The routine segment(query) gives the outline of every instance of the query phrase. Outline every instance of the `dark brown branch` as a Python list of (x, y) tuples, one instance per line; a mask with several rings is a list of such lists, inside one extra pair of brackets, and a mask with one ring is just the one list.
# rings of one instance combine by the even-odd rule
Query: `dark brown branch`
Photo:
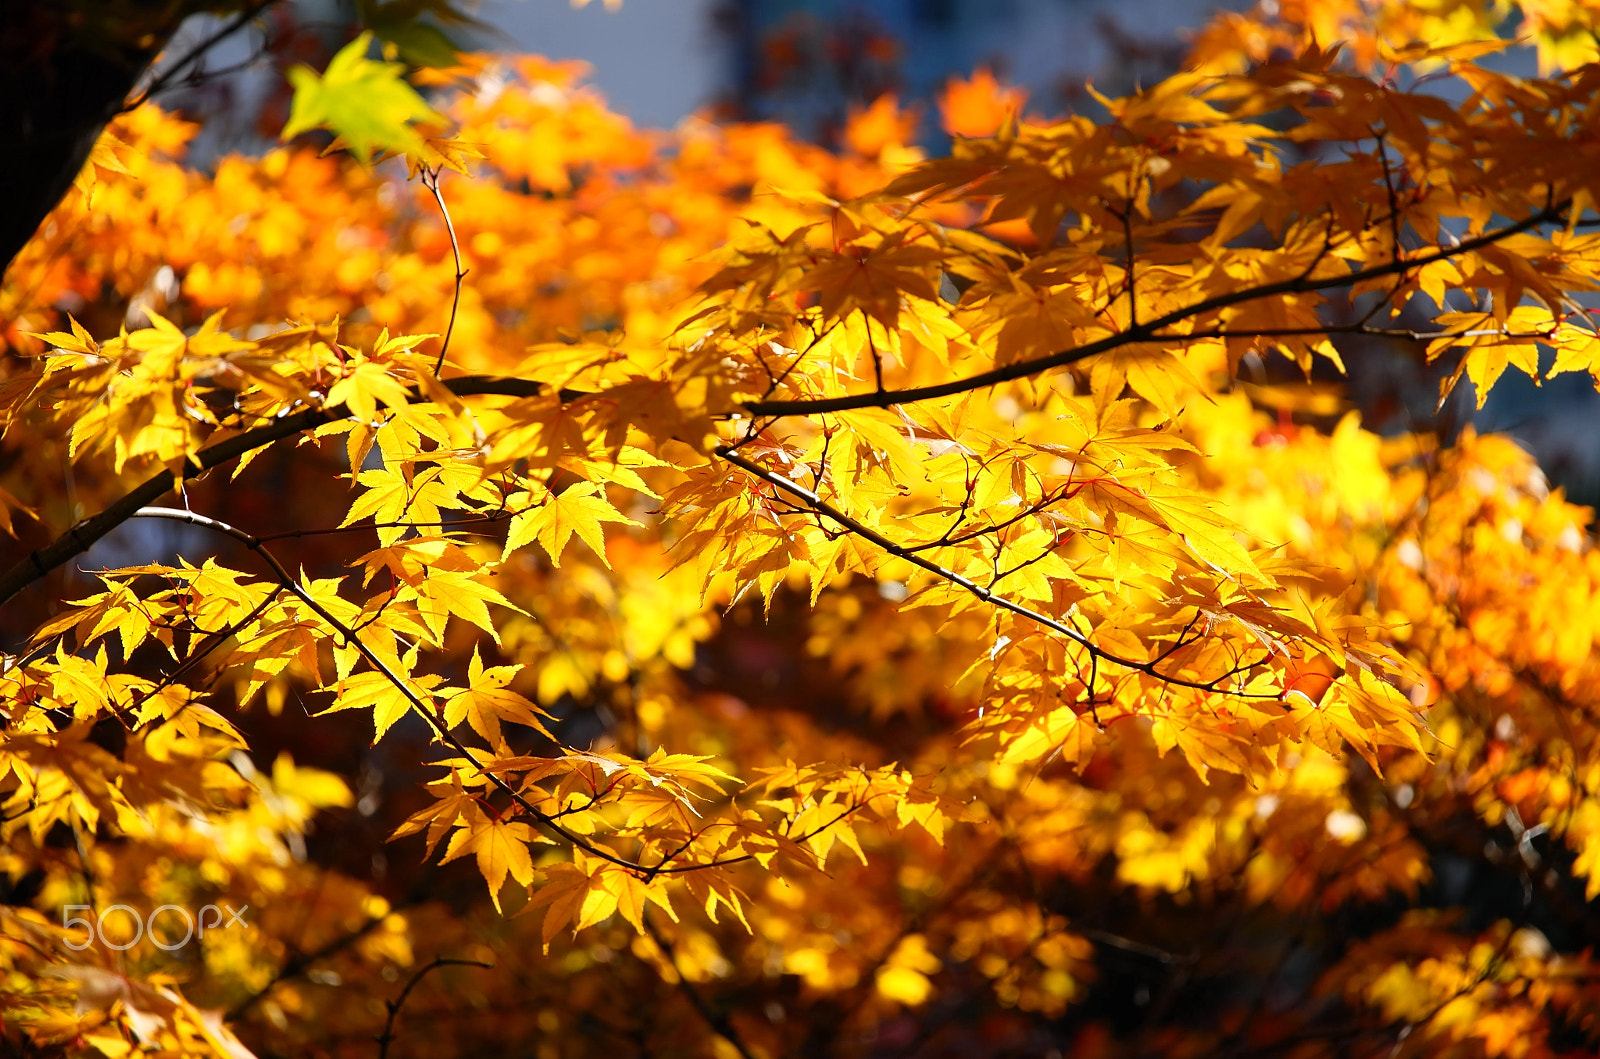
[(807, 507), (885, 551), (971, 593), (984, 602), (1039, 624), (1075, 642), (1096, 658), (1147, 675), (1171, 685), (1247, 698), (1277, 698), (1272, 694), (1229, 691), (1221, 686), (1223, 678), (1202, 682), (1161, 673), (1153, 663), (1127, 659), (1111, 653), (1093, 643), (1091, 638), (1059, 620), (1015, 602), (889, 539), (786, 477), (774, 473), (724, 447), (715, 450), (717, 455), (774, 487), (800, 499)]
[(1136, 260), (1132, 220), (1133, 201), (1131, 197), (1125, 210), (1119, 213), (1112, 211), (1120, 219), (1124, 236), (1125, 268), (1125, 284), (1128, 307), (1128, 324), (1130, 328), (1137, 328), (1139, 324), (1137, 305), (1136, 272)]
[(754, 1059), (754, 1055), (741, 1039), (737, 1031), (723, 1014), (711, 1005), (685, 976), (678, 964), (672, 947), (658, 931), (646, 915), (643, 921), (645, 932), (661, 951), (676, 974), (681, 988), (691, 1005), (713, 1031), (729, 1043), (743, 1059)]
[(200, 41), (180, 58), (171, 63), (158, 75), (133, 99), (123, 104), (119, 112), (124, 113), (134, 110), (168, 87), (186, 69), (227, 38), (247, 25), (279, 0), (254, 0), (233, 17), (208, 36)]
[[(359, 632), (343, 623), (316, 600), (265, 546), (263, 539), (232, 525), (185, 509), (146, 506), (130, 513), (127, 518), (144, 517), (180, 521), (229, 536), (260, 557), (269, 568), (281, 590), (291, 593), (312, 611), (406, 698), (410, 706), (433, 728), (439, 739), (469, 762), (477, 757), (455, 736), (441, 718), (416, 696), (412, 688), (360, 639)], [(670, 865), (683, 849), (663, 857), (657, 864), (647, 865), (621, 857), (561, 825), (558, 816), (541, 811), (497, 773), (485, 770), (484, 776), (548, 833), (596, 857), (632, 872), (647, 883), (662, 875), (672, 875), (741, 863), (755, 859), (752, 853), (681, 865)], [(837, 824), (867, 803), (856, 803), (836, 817), (797, 840), (802, 842)], [(467, 382), (473, 392), (496, 392), (488, 386), (497, 380), (464, 379), (451, 381), (452, 387)], [(506, 379), (510, 389), (535, 387), (539, 384)]]
[[(469, 762), (478, 758), (450, 729), (442, 718), (419, 698), (408, 683), (362, 641), (357, 633), (330, 612), (298, 582), (256, 536), (229, 524), (185, 509), (149, 507), (135, 512), (132, 517), (160, 518), (183, 522), (218, 532), (235, 539), (262, 559), (282, 587), (297, 598), (360, 654), (363, 659), (403, 695), (412, 709), (432, 727), (440, 740)], [(492, 771), (484, 771), (484, 775), (548, 833), (594, 856), (634, 872), (656, 874), (651, 868), (618, 856), (572, 831), (530, 802), (507, 781)]]
[[(1401, 241), (1403, 221), (1401, 217), (1397, 191), (1387, 158), (1386, 133), (1374, 131), (1377, 144), (1377, 155), (1381, 166), (1388, 203), (1389, 211), (1387, 223), (1390, 231), (1391, 243), (1391, 259), (1393, 263), (1399, 263), (1403, 256)], [(1402, 285), (1405, 279), (1405, 271), (1402, 270), (1399, 277)]]
[[(369, 918), (359, 927), (332, 940), (312, 952), (297, 954), (288, 959), (269, 981), (233, 1006), (225, 1015), (225, 1021), (232, 1022), (238, 1020), (252, 1007), (267, 996), (281, 983), (297, 976), (314, 964), (348, 948), (383, 923), (387, 917), (383, 914)], [(413, 902), (409, 901), (404, 904), (395, 906), (397, 909)]]
[[(1312, 281), (1307, 273), (1294, 279), (1217, 296), (1073, 350), (1014, 364), (964, 379), (926, 387), (814, 400), (756, 401), (745, 406), (752, 414), (778, 416), (821, 413), (863, 407), (880, 407), (934, 398), (1019, 378), (1137, 342), (1210, 337), (1266, 337), (1349, 332), (1392, 334), (1422, 339), (1443, 336), (1358, 326), (1346, 328), (1275, 329), (1238, 333), (1218, 329), (1181, 335), (1162, 334), (1164, 329), (1187, 319), (1241, 302), (1282, 294), (1333, 288), (1421, 266), (1484, 246), (1559, 218), (1571, 201), (1563, 200), (1515, 224), (1428, 255), (1341, 276)], [(86, 549), (142, 507), (146, 507), (179, 483), (171, 471), (162, 471), (96, 515), (76, 524), (50, 544), (34, 552), (0, 576), (0, 607), (33, 582)], [(183, 468), (183, 479), (191, 478), (260, 447), (348, 415), (344, 406), (302, 411), (203, 449)], [(459, 397), (480, 394), (532, 397), (542, 391), (540, 383), (471, 375), (442, 383)], [(429, 398), (414, 392), (412, 400), (423, 403)]]
[(390, 1044), (395, 1038), (394, 1027), (401, 1009), (412, 992), (426, 975), (439, 968), (449, 966), (470, 966), (493, 970), (493, 964), (470, 959), (435, 957), (432, 961), (421, 968), (409, 979), (396, 999), (385, 1001), (387, 1016), (383, 1033), (374, 1039), (379, 1043), (379, 1059), (387, 1059)]
[[(133, 516), (170, 519), (212, 530), (235, 539), (257, 555), (270, 568), (279, 585), (303, 603), (360, 654), (365, 661), (404, 696), (412, 709), (433, 728), (439, 739), (467, 761), (477, 760), (476, 755), (451, 731), (440, 716), (419, 699), (404, 678), (395, 672), (360, 639), (358, 633), (342, 622), (316, 600), (265, 547), (261, 539), (232, 525), (185, 509), (152, 507), (135, 512)], [(678, 874), (739, 863), (755, 858), (749, 854), (667, 868), (665, 861), (654, 865), (645, 865), (617, 855), (562, 825), (556, 817), (538, 808), (498, 774), (487, 769), (482, 774), (547, 833), (598, 858), (632, 872), (647, 882), (662, 874)], [(808, 838), (834, 825), (861, 807), (857, 805), (809, 833)]]
[(1568, 199), (1549, 206), (1513, 224), (1419, 257), (1393, 260), (1383, 265), (1313, 280), (1309, 275), (1220, 294), (1081, 346), (942, 383), (883, 392), (853, 394), (827, 398), (753, 401), (742, 406), (749, 414), (774, 416), (811, 415), (865, 408), (880, 408), (949, 396), (1030, 376), (1129, 345), (1179, 336), (1161, 335), (1160, 331), (1184, 321), (1242, 303), (1284, 295), (1335, 289), (1420, 268), (1436, 261), (1453, 258), (1548, 223), (1559, 222), (1572, 201)]
[(1234, 330), (1222, 328), (1154, 335), (1151, 340), (1164, 341), (1195, 339), (1235, 339), (1340, 335), (1353, 335), (1392, 338), (1431, 342), (1436, 340), (1495, 336), (1504, 338), (1546, 341), (1553, 337), (1547, 332), (1515, 332), (1500, 328), (1475, 328), (1456, 331), (1439, 331), (1433, 332), (1407, 328), (1379, 327), (1358, 322), (1349, 324), (1335, 324), (1324, 326)]
[[(0, 138), (17, 161), (0, 168), (0, 274), (5, 271), (74, 183), (107, 121), (114, 116), (150, 63), (178, 27), (182, 12), (172, 3), (99, 4), (91, 14), (89, 3), (60, 0), (4, 0), (0, 5), (0, 95)], [(92, 29), (82, 24), (85, 14), (95, 20)]]
[[(75, 524), (48, 546), (37, 550), (0, 575), (0, 607), (33, 582), (90, 547), (102, 537), (177, 486), (179, 479), (171, 470), (163, 470), (117, 500), (101, 512)], [(191, 479), (263, 446), (350, 415), (345, 405), (338, 405), (293, 413), (200, 450), (183, 466), (182, 479)], [(441, 383), (457, 396), (492, 394), (521, 397), (536, 396), (545, 389), (537, 382), (481, 376), (469, 376)], [(423, 404), (431, 399), (414, 390), (411, 400)]]

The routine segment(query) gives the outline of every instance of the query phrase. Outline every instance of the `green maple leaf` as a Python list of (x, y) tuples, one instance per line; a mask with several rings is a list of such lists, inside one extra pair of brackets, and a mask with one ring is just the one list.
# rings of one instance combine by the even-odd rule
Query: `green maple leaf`
[(328, 128), (340, 137), (345, 147), (365, 164), (377, 152), (403, 153), (420, 149), (424, 142), (411, 123), (446, 123), (402, 77), (404, 64), (367, 59), (366, 52), (372, 36), (370, 32), (362, 34), (338, 52), (321, 75), (302, 65), (287, 72), (295, 91), (290, 117), (280, 136), (284, 141), (312, 128)]

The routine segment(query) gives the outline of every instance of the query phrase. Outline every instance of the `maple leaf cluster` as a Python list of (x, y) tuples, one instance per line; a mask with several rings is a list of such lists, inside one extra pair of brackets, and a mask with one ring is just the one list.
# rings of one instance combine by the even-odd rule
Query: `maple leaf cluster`
[[(1504, 436), (1371, 433), (1331, 386), (1350, 355), (1412, 356), (1481, 401), (1504, 373), (1600, 375), (1597, 5), (1385, 4), (1308, 0), (1220, 18), (1197, 37), (1188, 68), (1089, 117), (1041, 120), (987, 74), (952, 85), (941, 104), (952, 153), (927, 159), (892, 98), (859, 112), (833, 154), (767, 124), (640, 131), (606, 109), (572, 64), (463, 56), (427, 102), (360, 38), (320, 73), (300, 69), (290, 134), (325, 126), (337, 140), (185, 167), (193, 126), (147, 103), (118, 118), (0, 287), (0, 524), (17, 544), (0, 582), (0, 1040), (32, 1054), (345, 1054), (371, 1043), (408, 1054), (1581, 1055), (1600, 1047), (1593, 899), (1600, 895), (1600, 560), (1588, 522)], [(177, 946), (138, 916), (225, 904), (252, 918)], [(1488, 61), (1523, 38), (1535, 45), (1540, 77), (1512, 77)]]

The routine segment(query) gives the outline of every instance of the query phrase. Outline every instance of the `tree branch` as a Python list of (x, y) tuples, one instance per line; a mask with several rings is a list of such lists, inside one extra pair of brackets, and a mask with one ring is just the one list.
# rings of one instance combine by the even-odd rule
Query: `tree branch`
[(449, 966), (470, 966), (493, 970), (493, 964), (470, 959), (435, 957), (432, 961), (418, 970), (407, 982), (396, 999), (391, 1001), (386, 1000), (387, 1016), (383, 1033), (375, 1038), (379, 1045), (379, 1059), (387, 1059), (390, 1044), (395, 1038), (394, 1027), (401, 1009), (411, 993), (426, 975), (439, 968)]
[[(297, 598), (360, 654), (363, 659), (403, 695), (412, 709), (432, 727), (440, 740), (468, 761), (476, 761), (477, 757), (416, 694), (405, 680), (361, 640), (357, 632), (338, 619), (298, 582), (256, 536), (229, 524), (185, 509), (148, 507), (133, 513), (133, 517), (163, 518), (199, 526), (231, 537), (259, 556), (270, 569), (278, 583)], [(529, 815), (532, 820), (548, 833), (596, 857), (637, 873), (653, 876), (657, 872), (649, 867), (619, 856), (563, 826), (557, 819), (534, 805), (507, 781), (492, 771), (484, 771), (483, 775)]]
[(661, 951), (678, 977), (680, 987), (691, 1005), (713, 1031), (729, 1043), (742, 1059), (754, 1059), (754, 1055), (725, 1016), (710, 1004), (684, 975), (676, 960), (674, 950), (646, 915), (643, 920), (645, 932)]
[[(319, 948), (310, 952), (297, 954), (289, 958), (268, 982), (234, 1005), (225, 1015), (225, 1020), (230, 1023), (238, 1020), (252, 1007), (271, 993), (280, 983), (297, 976), (315, 963), (344, 950), (364, 937), (386, 920), (386, 915), (376, 915), (369, 918), (358, 928), (333, 939)], [(397, 909), (408, 906), (412, 901), (393, 906)]]
[[(1027, 376), (1137, 342), (1226, 335), (1230, 337), (1299, 333), (1298, 329), (1241, 333), (1214, 331), (1179, 336), (1161, 333), (1172, 325), (1221, 308), (1266, 297), (1340, 287), (1441, 261), (1561, 218), (1571, 199), (1552, 204), (1519, 222), (1437, 252), (1339, 276), (1313, 280), (1307, 275), (1213, 297), (1089, 344), (966, 378), (923, 387), (819, 399), (754, 401), (744, 406), (751, 414), (768, 416), (809, 415), (867, 407), (883, 407), (941, 397)], [(99, 513), (76, 524), (43, 549), (37, 550), (0, 575), (0, 607), (33, 582), (85, 550), (136, 512), (174, 488), (180, 479), (170, 471), (162, 471)], [(192, 478), (255, 449), (350, 414), (342, 405), (302, 411), (200, 450), (182, 470), (183, 479)], [(441, 382), (457, 396), (496, 394), (522, 397), (538, 395), (543, 389), (537, 381), (471, 376)], [(414, 390), (410, 400), (420, 404), (430, 399)], [(1309, 333), (1338, 332), (1336, 325)], [(810, 504), (808, 491), (795, 494)]]
[(958, 394), (1033, 375), (1129, 345), (1165, 338), (1185, 337), (1159, 334), (1167, 327), (1211, 312), (1246, 302), (1285, 295), (1346, 287), (1369, 280), (1402, 273), (1482, 248), (1547, 223), (1559, 222), (1572, 201), (1568, 199), (1552, 204), (1518, 222), (1434, 252), (1336, 276), (1312, 279), (1307, 275), (1214, 296), (1081, 346), (1031, 360), (1021, 361), (961, 379), (919, 387), (815, 399), (763, 400), (744, 403), (744, 411), (757, 416), (811, 415), (865, 408), (883, 408)]
[[(71, 558), (87, 550), (102, 537), (177, 486), (180, 479), (172, 470), (163, 470), (129, 492), (96, 515), (80, 520), (43, 549), (38, 549), (0, 575), (0, 607), (6, 604), (25, 588)], [(254, 450), (351, 414), (345, 405), (338, 405), (293, 413), (200, 450), (189, 458), (180, 475), (183, 480), (191, 479)], [(537, 382), (481, 376), (471, 376), (441, 382), (445, 387), (458, 396), (493, 394), (521, 397), (537, 396), (545, 388)], [(414, 390), (411, 395), (412, 403), (425, 403), (431, 399)]]
[(984, 602), (1037, 623), (1071, 640), (1089, 652), (1092, 657), (1151, 676), (1168, 684), (1208, 692), (1218, 692), (1242, 698), (1272, 699), (1278, 697), (1269, 693), (1251, 693), (1224, 690), (1221, 683), (1232, 673), (1205, 683), (1161, 673), (1152, 662), (1135, 661), (1111, 653), (1093, 643), (1089, 636), (1054, 618), (1015, 602), (891, 540), (784, 476), (774, 473), (739, 455), (724, 445), (714, 450), (718, 456), (801, 501), (810, 509), (823, 515), (849, 532), (869, 541), (885, 551), (971, 593)]
[(280, 2), (280, 0), (254, 0), (211, 34), (203, 39), (159, 74), (133, 99), (124, 103), (118, 113), (129, 112), (144, 104), (175, 81), (182, 71), (201, 58), (214, 47), (252, 21), (268, 8)]

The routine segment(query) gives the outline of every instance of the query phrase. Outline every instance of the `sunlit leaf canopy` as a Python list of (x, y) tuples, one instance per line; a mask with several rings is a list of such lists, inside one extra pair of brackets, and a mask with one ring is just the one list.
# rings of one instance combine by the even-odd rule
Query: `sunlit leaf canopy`
[[(1347, 358), (1413, 358), (1476, 406), (1509, 369), (1538, 379), (1596, 368), (1597, 7), (1306, 3), (1225, 15), (1197, 34), (1186, 69), (1090, 116), (1042, 119), (988, 74), (952, 83), (940, 106), (952, 153), (928, 159), (893, 98), (862, 108), (832, 152), (765, 124), (635, 130), (561, 62), (480, 57), (412, 73), (365, 38), (299, 73), (288, 136), (323, 127), (322, 139), (185, 168), (193, 126), (147, 103), (115, 119), (76, 184), (5, 274), (1, 516), (12, 537), (0, 679), (0, 961), (6, 1045), (27, 1054), (728, 1054), (1581, 1055), (1598, 1047), (1591, 900), (1600, 894), (1600, 765), (1593, 660), (1600, 606), (1589, 522), (1507, 437), (1369, 431), (1336, 387)], [(100, 910), (249, 907), (249, 922), (169, 950)]]

